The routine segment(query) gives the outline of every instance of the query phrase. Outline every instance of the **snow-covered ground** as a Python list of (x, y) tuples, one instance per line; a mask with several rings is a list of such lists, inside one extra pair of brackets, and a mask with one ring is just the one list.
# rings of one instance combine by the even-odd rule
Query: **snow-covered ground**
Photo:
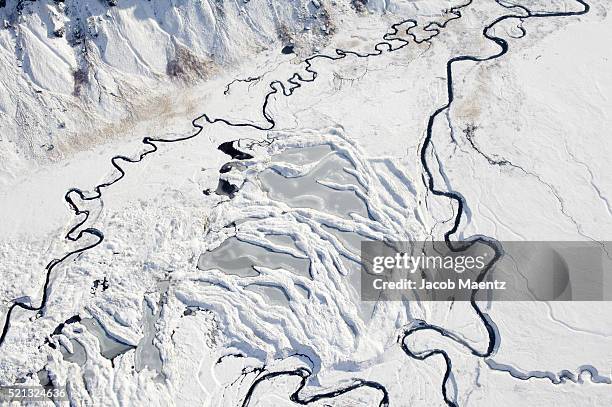
[[(612, 119), (609, 3), (592, 0), (587, 15), (508, 19), (494, 26), (494, 35), (508, 40), (509, 53), (487, 62), (466, 61), (453, 64), (453, 105), (436, 118), (428, 141), (428, 119), (448, 101), (447, 61), (461, 55), (484, 57), (497, 53), (500, 47), (482, 35), (484, 27), (504, 15), (524, 13), (524, 9), (493, 1), (247, 1), (108, 2), (88, 1), (9, 2), (0, 12), (6, 28), (0, 30), (0, 206), (0, 312), (3, 322), (13, 301), (39, 306), (50, 263), (51, 271), (42, 311), (14, 310), (0, 348), (0, 384), (51, 384), (67, 387), (72, 405), (282, 406), (307, 403), (338, 406), (403, 405), (545, 406), (606, 405), (612, 402), (612, 360), (609, 303), (483, 303), (499, 338), (493, 354), (485, 354), (491, 335), (470, 303), (361, 302), (359, 298), (360, 240), (439, 240), (452, 227), (457, 208), (451, 199), (431, 194), (420, 156), (424, 146), (437, 188), (461, 193), (466, 206), (455, 238), (483, 235), (502, 240), (610, 240), (612, 185), (607, 139)], [(520, 1), (532, 11), (580, 11), (579, 1)], [(172, 143), (155, 142), (157, 150), (132, 163), (117, 161), (125, 176), (110, 164), (117, 154), (135, 160), (153, 149), (142, 138), (177, 140), (197, 133), (196, 137)], [(232, 159), (217, 146), (230, 141), (249, 156)], [(453, 334), (450, 338), (428, 328), (405, 335), (423, 321)], [(98, 242), (97, 230), (103, 233), (102, 243), (55, 264), (50, 262)], [(73, 187), (84, 190), (66, 195), (85, 215), (74, 215), (63, 196)], [(421, 357), (436, 348), (445, 351), (426, 358), (410, 357), (406, 349)], [(109, 183), (98, 200), (95, 186)]]

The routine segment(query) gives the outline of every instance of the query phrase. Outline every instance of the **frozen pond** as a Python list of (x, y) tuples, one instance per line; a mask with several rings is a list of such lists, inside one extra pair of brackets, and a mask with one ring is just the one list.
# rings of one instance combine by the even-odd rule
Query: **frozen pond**
[[(107, 359), (112, 360), (119, 355), (124, 353), (129, 350), (135, 348), (132, 346), (121, 342), (110, 336), (98, 322), (92, 318), (85, 318), (80, 321), (83, 326), (85, 326), (88, 332), (95, 336), (99, 343), (101, 355)], [(63, 347), (59, 348), (65, 360), (75, 363), (82, 366), (87, 361), (87, 356), (85, 348), (76, 339), (70, 339), (74, 351), (71, 353)]]
[(274, 161), (283, 162), (289, 162), (296, 165), (303, 165), (317, 161), (326, 155), (334, 151), (329, 144), (324, 144), (316, 146), (301, 148), (290, 148), (278, 154), (274, 155)]
[(282, 288), (272, 286), (256, 284), (251, 284), (245, 288), (246, 290), (259, 293), (265, 298), (267, 298), (273, 305), (288, 306), (290, 299)]
[(144, 334), (143, 338), (139, 341), (135, 354), (135, 369), (139, 372), (145, 368), (147, 368), (158, 373), (161, 373), (162, 363), (160, 352), (158, 348), (152, 343), (156, 334), (156, 330), (155, 325), (159, 315), (156, 315), (146, 301), (143, 303), (144, 315), (142, 322), (142, 326)]
[[(244, 277), (255, 276), (259, 274), (253, 269), (253, 266), (262, 266), (270, 268), (282, 268), (300, 275), (309, 275), (309, 267), (310, 263), (308, 259), (301, 259), (288, 254), (275, 252), (260, 246), (241, 241), (233, 236), (225, 241), (217, 248), (209, 252), (201, 254), (198, 261), (198, 268), (201, 270), (207, 270), (217, 268), (228, 274)], [(294, 244), (287, 236), (283, 241), (284, 245)], [(271, 240), (280, 238), (275, 235)]]
[[(343, 168), (352, 168), (351, 163), (337, 154), (330, 154), (324, 158), (306, 175), (298, 177), (286, 177), (271, 169), (264, 170), (258, 175), (270, 198), (277, 201), (283, 202), (292, 207), (309, 208), (347, 218), (349, 213), (356, 213), (364, 217), (368, 217), (367, 207), (362, 199), (357, 196), (352, 190), (337, 190), (319, 183), (323, 181), (328, 181), (343, 185), (358, 185), (358, 181), (353, 175), (346, 172)], [(320, 151), (312, 150), (309, 154), (320, 154)], [(308, 158), (308, 153), (303, 153), (304, 160)]]
[(102, 356), (108, 359), (113, 359), (117, 356), (135, 347), (121, 342), (108, 335), (102, 326), (94, 319), (90, 318), (86, 318), (80, 322), (87, 327), (88, 331), (95, 335), (99, 343)]
[(77, 364), (80, 366), (84, 365), (87, 359), (86, 352), (85, 348), (77, 341), (71, 338), (70, 342), (74, 351), (71, 354), (64, 346), (60, 347), (60, 352), (62, 353), (64, 360)]

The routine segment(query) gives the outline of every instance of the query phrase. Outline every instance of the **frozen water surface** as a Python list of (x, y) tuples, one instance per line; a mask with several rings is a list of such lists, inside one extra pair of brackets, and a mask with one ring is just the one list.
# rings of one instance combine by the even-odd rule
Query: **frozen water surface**
[(253, 284), (246, 287), (245, 289), (250, 291), (259, 293), (270, 301), (274, 305), (278, 305), (288, 307), (290, 299), (285, 293), (284, 289), (271, 285)]
[(117, 356), (135, 347), (118, 341), (109, 335), (99, 323), (95, 319), (89, 318), (84, 318), (81, 322), (87, 329), (91, 333), (97, 338), (100, 345), (101, 355), (108, 359), (113, 359)]
[[(262, 171), (259, 177), (270, 198), (276, 201), (283, 202), (292, 207), (309, 208), (347, 218), (349, 213), (356, 213), (364, 217), (368, 217), (367, 205), (354, 191), (335, 189), (320, 182), (332, 182), (342, 186), (349, 185), (358, 185), (358, 181), (353, 175), (346, 172), (343, 168), (353, 168), (350, 162), (336, 153), (327, 155), (307, 174), (299, 177), (287, 177), (272, 169)], [(307, 152), (302, 153), (305, 160), (321, 154), (321, 148), (312, 148)], [(281, 161), (282, 153), (274, 159)], [(291, 154), (299, 154), (295, 152)]]
[(145, 367), (158, 373), (161, 373), (162, 363), (160, 352), (158, 348), (153, 343), (156, 332), (155, 326), (158, 315), (154, 313), (152, 308), (145, 301), (143, 305), (144, 310), (143, 325), (144, 337), (139, 341), (135, 355), (135, 369), (138, 371), (142, 371)]
[(274, 156), (274, 161), (289, 162), (298, 165), (302, 165), (314, 162), (335, 150), (328, 144), (322, 144), (322, 145), (300, 148), (290, 148)]
[[(100, 348), (100, 352), (102, 356), (110, 360), (127, 351), (134, 348), (133, 346), (118, 341), (109, 335), (99, 323), (94, 318), (85, 318), (80, 321), (81, 324), (85, 326), (88, 332), (95, 336), (98, 341)], [(84, 365), (87, 360), (87, 355), (85, 347), (76, 339), (70, 339), (70, 343), (72, 344), (73, 351), (72, 353), (62, 346), (60, 350), (65, 360), (75, 363), (81, 366)]]
[(62, 353), (64, 360), (77, 364), (80, 366), (84, 365), (87, 359), (86, 352), (85, 348), (75, 339), (71, 339), (70, 341), (72, 345), (73, 351), (71, 354), (65, 347), (64, 349), (63, 345), (60, 349), (61, 354)]
[[(201, 254), (198, 261), (198, 268), (201, 270), (207, 270), (215, 268), (219, 269), (228, 274), (244, 277), (251, 277), (259, 275), (252, 266), (262, 266), (270, 268), (282, 268), (300, 275), (308, 275), (309, 265), (309, 259), (302, 259), (283, 253), (278, 253), (267, 249), (263, 247), (239, 240), (235, 237), (231, 237), (225, 241), (217, 248), (209, 252)], [(282, 240), (287, 245), (294, 242), (288, 237), (280, 237), (276, 235), (271, 239)]]

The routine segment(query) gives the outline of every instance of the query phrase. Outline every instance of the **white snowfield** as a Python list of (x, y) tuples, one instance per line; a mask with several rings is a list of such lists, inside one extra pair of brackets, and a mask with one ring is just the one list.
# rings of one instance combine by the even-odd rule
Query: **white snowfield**
[[(0, 316), (4, 328), (0, 342), (0, 384), (65, 389), (65, 398), (39, 401), (32, 405), (117, 406), (601, 406), (612, 405), (612, 319), (609, 302), (364, 302), (360, 300), (361, 242), (439, 240), (456, 225), (453, 240), (483, 235), (498, 240), (612, 240), (612, 173), (611, 169), (612, 87), (612, 6), (606, 0), (504, 1), (487, 0), (297, 1), (7, 1), (0, 14), (0, 188)], [(228, 141), (242, 156), (217, 149)], [(463, 207), (458, 201), (433, 191), (459, 193)]]

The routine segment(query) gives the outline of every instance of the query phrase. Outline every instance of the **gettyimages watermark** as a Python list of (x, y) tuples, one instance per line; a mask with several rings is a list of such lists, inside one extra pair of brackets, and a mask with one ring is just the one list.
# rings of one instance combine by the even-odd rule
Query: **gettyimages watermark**
[(472, 243), (456, 242), (450, 247), (444, 242), (362, 242), (361, 298), (365, 301), (395, 301), (406, 300), (429, 301), (535, 301), (597, 301), (612, 300), (612, 280), (612, 242), (503, 242), (487, 243), (479, 241)]

